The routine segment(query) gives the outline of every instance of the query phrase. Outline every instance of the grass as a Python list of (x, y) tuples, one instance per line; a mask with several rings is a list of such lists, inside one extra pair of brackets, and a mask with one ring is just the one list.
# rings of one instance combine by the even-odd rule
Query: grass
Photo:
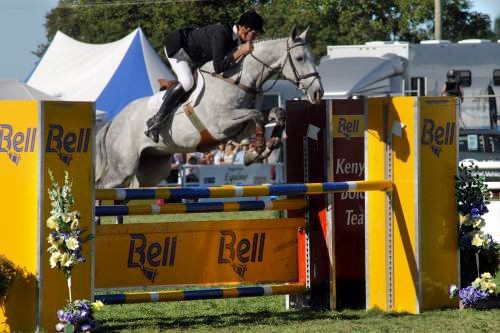
[[(378, 310), (351, 310), (339, 311), (286, 310), (284, 296), (272, 296), (270, 297), (210, 300), (168, 303), (113, 305), (107, 306), (95, 316), (102, 332), (174, 332), (184, 330), (200, 332), (363, 332), (500, 332), (500, 309), (482, 310), (466, 310), (450, 309), (425, 312), (417, 316), (405, 313), (385, 312)], [(125, 223), (173, 222), (177, 221), (276, 218), (278, 212), (266, 211), (261, 212), (210, 213), (182, 214), (155, 216), (131, 216), (125, 218)], [(103, 218), (102, 223), (114, 223), (114, 218)], [(495, 279), (500, 287), (500, 273)]]
[(484, 310), (465, 310), (451, 309), (425, 312), (419, 315), (372, 310), (318, 311), (305, 310), (301, 311), (284, 309), (284, 296), (273, 296), (271, 297), (215, 300), (169, 303), (137, 304), (106, 306), (103, 311), (97, 314), (101, 332), (171, 332), (185, 330), (204, 332), (209, 331), (228, 332), (385, 332), (500, 332), (500, 309)]

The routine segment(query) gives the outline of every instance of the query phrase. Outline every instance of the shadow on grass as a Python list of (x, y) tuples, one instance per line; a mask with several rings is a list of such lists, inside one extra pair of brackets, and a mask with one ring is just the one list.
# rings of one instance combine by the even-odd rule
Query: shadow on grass
[(359, 320), (368, 317), (384, 317), (389, 318), (396, 317), (409, 316), (406, 313), (384, 312), (380, 310), (360, 311), (347, 311), (343, 312), (306, 310), (298, 311), (274, 312), (265, 310), (263, 311), (247, 312), (243, 313), (238, 312), (230, 313), (183, 317), (166, 315), (154, 318), (146, 316), (142, 316), (128, 317), (117, 322), (110, 319), (100, 320), (100, 332), (108, 332), (122, 330), (145, 329), (197, 329), (205, 327), (216, 328), (241, 327), (254, 325), (267, 326), (288, 325), (297, 322), (303, 323), (308, 321), (321, 320)]

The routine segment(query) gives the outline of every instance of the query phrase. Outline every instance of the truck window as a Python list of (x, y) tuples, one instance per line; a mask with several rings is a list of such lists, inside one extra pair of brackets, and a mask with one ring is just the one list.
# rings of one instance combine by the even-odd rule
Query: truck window
[(410, 95), (413, 96), (426, 96), (426, 82), (425, 77), (411, 77), (411, 85), (410, 89), (411, 89)]
[(500, 69), (495, 69), (493, 72), (493, 85), (496, 86), (500, 86)]
[(457, 73), (457, 75), (463, 87), (470, 87), (472, 82), (471, 77), (471, 71), (469, 70), (455, 70), (455, 73)]

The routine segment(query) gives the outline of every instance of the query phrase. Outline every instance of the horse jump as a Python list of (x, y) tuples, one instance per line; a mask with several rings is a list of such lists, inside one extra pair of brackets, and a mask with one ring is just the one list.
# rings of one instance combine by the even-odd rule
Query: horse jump
[[(47, 193), (49, 168), (59, 181), (67, 170), (73, 180), (75, 202), (81, 216), (81, 227), (96, 235), (96, 242), (126, 250), (118, 255), (126, 261), (113, 260), (95, 252), (90, 243), (82, 249), (87, 262), (79, 266), (73, 281), (73, 297), (83, 299), (93, 298), (95, 287), (123, 287), (111, 281), (113, 275), (126, 275), (131, 270), (150, 285), (151, 281), (173, 285), (183, 283), (204, 285), (214, 280), (233, 283), (250, 281), (263, 282), (265, 286), (299, 283), (298, 290), (308, 290), (308, 270), (296, 262), (306, 248), (307, 225), (303, 216), (269, 221), (194, 222), (128, 225), (94, 225), (94, 201), (96, 197), (93, 176), (92, 141), (84, 149), (73, 139), (93, 126), (93, 106), (89, 103), (0, 101), (0, 108), (17, 111), (0, 113), (2, 140), (0, 144), (1, 181), (10, 192), (0, 203), (0, 251), (25, 270), (26, 276), (16, 280), (0, 313), (3, 322), (1, 330), (33, 330), (37, 327), (52, 330), (56, 321), (55, 313), (66, 301), (67, 296), (59, 292), (66, 283), (63, 274), (50, 268), (46, 240), (49, 230), (45, 223), (50, 213), (50, 203)], [(370, 99), (366, 102), (365, 145), (367, 155), (365, 176), (368, 181), (385, 179), (384, 188), (392, 191), (373, 190), (367, 193), (365, 221), (367, 246), (367, 307), (418, 313), (424, 310), (454, 305), (447, 295), (446, 286), (457, 280), (456, 253), (456, 219), (454, 207), (454, 176), (456, 168), (455, 106), (451, 98), (399, 97)], [(208, 265), (204, 260), (180, 254), (183, 242), (206, 257), (208, 249), (212, 249), (211, 266), (224, 265), (222, 273), (209, 268), (200, 279), (199, 268)], [(307, 188), (306, 194), (319, 193), (323, 185), (294, 185), (296, 195)], [(99, 260), (107, 265), (122, 266), (107, 277), (99, 276)], [(265, 265), (268, 247), (275, 239), (280, 246), (273, 247), (274, 265)], [(246, 188), (225, 189), (221, 187), (207, 191), (247, 193)], [(110, 198), (122, 197), (127, 191), (113, 190)], [(182, 274), (172, 275), (163, 273), (174, 268), (182, 270)], [(32, 138), (35, 130), (38, 139), (29, 144), (20, 138)], [(329, 242), (325, 247), (331, 259), (335, 255)], [(240, 291), (214, 291), (229, 295)], [(279, 187), (274, 187), (266, 193), (278, 193)], [(322, 244), (310, 243), (311, 249)], [(17, 212), (13, 223), (12, 212)]]

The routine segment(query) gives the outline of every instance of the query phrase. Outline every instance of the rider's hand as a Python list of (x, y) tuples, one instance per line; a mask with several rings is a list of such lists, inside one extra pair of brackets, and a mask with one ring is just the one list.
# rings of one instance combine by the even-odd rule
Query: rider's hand
[(251, 53), (253, 50), (254, 49), (253, 44), (251, 41), (245, 42), (247, 43), (242, 44), (241, 48), (240, 48), (243, 54), (243, 55), (247, 55)]

